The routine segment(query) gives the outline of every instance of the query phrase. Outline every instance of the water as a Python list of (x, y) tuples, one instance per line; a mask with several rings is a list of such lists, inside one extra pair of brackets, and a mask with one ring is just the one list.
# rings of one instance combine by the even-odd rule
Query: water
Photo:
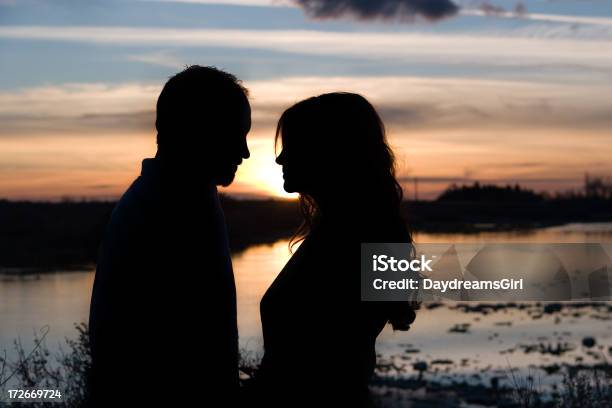
[[(410, 368), (412, 362), (421, 360), (448, 359), (453, 360), (453, 365), (440, 365), (440, 370), (450, 369), (454, 372), (464, 372), (475, 380), (474, 375), (515, 367), (582, 361), (586, 363), (601, 360), (601, 352), (609, 357), (608, 347), (612, 347), (612, 326), (611, 313), (607, 310), (566, 311), (556, 314), (537, 316), (520, 310), (506, 309), (487, 315), (440, 307), (432, 310), (424, 309), (420, 311), (417, 320), (409, 332), (393, 332), (389, 328), (379, 337), (378, 348), (384, 359)], [(45, 327), (50, 327), (45, 341), (51, 350), (57, 350), (65, 337), (75, 337), (74, 323), (86, 321), (94, 274), (92, 270), (15, 277), (0, 275), (0, 351), (6, 349), (10, 359), (14, 339), (20, 338), (27, 351), (33, 345), (33, 334)], [(287, 241), (280, 241), (274, 244), (254, 246), (235, 256), (233, 260), (237, 287), (240, 340), (241, 346), (256, 354), (262, 351), (261, 326), (259, 316), (259, 302), (263, 294), (290, 256)], [(612, 223), (570, 224), (564, 226), (517, 232), (488, 232), (477, 234), (416, 234), (416, 242), (550, 242), (612, 242)], [(556, 355), (540, 351), (525, 353), (523, 348), (540, 344), (555, 346), (566, 343), (573, 345), (573, 350)], [(469, 333), (449, 333), (449, 328), (458, 323), (470, 323)], [(597, 346), (591, 350), (581, 347), (581, 341), (586, 335), (597, 338)], [(417, 353), (405, 353), (406, 349), (416, 349)]]

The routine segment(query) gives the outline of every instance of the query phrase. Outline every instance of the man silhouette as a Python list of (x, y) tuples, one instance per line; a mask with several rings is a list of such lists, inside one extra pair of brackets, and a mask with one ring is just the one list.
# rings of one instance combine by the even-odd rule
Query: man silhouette
[(191, 66), (169, 79), (158, 98), (156, 123), (158, 149), (155, 158), (143, 160), (141, 174), (128, 189), (115, 207), (102, 244), (94, 283), (89, 320), (92, 357), (92, 400), (95, 405), (109, 407), (121, 402), (136, 402), (138, 406), (150, 402), (171, 401), (173, 406), (188, 401), (212, 401), (221, 399), (230, 404), (238, 388), (238, 343), (235, 288), (225, 224), (216, 189), (217, 185), (227, 186), (232, 182), (237, 168), (250, 155), (245, 138), (251, 126), (248, 92), (233, 75), (210, 67)]

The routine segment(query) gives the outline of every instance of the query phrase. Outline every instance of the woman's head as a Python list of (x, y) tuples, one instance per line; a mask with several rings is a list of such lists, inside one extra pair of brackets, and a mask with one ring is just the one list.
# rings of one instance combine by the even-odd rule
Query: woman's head
[[(365, 242), (412, 242), (411, 236), (400, 214), (402, 190), (395, 177), (395, 166), (393, 153), (386, 141), (384, 125), (374, 107), (361, 95), (350, 93), (328, 93), (301, 101), (285, 111), (279, 120), (276, 133), (276, 142), (280, 142), (281, 150), (276, 162), (283, 167), (284, 187), (286, 191), (299, 193), (304, 220), (291, 242), (300, 242), (309, 232), (311, 227), (329, 212), (333, 219), (346, 219), (351, 227), (345, 233), (352, 239), (359, 239)], [(403, 301), (381, 305), (382, 310), (395, 329), (405, 330), (414, 319), (414, 307)]]
[(340, 196), (345, 196), (354, 186), (359, 188), (352, 193), (374, 193), (386, 188), (391, 190), (401, 200), (401, 188), (395, 183), (393, 154), (386, 141), (384, 125), (374, 107), (361, 95), (350, 93), (328, 93), (301, 101), (285, 111), (278, 122), (276, 137), (281, 145), (281, 151), (277, 158), (277, 163), (283, 166), (284, 186), (288, 192), (297, 192), (304, 196), (312, 197), (316, 201), (322, 201)]
[(386, 141), (384, 125), (374, 107), (361, 95), (350, 93), (328, 93), (301, 101), (285, 111), (278, 122), (276, 137), (281, 145), (281, 151), (277, 158), (277, 163), (283, 166), (284, 187), (287, 192), (298, 192), (303, 200), (320, 207), (333, 203), (343, 202), (351, 195), (356, 198), (352, 201), (364, 204), (374, 202), (398, 207), (402, 196), (402, 190), (395, 178), (394, 156)]

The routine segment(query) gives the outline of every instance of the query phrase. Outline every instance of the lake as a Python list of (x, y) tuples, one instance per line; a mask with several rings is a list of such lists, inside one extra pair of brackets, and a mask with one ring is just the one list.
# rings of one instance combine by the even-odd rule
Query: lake
[[(477, 381), (479, 377), (512, 367), (525, 368), (565, 362), (595, 362), (601, 359), (600, 353), (612, 354), (612, 313), (606, 304), (596, 308), (565, 308), (557, 313), (544, 313), (536, 306), (523, 309), (505, 308), (490, 313), (482, 310), (468, 311), (449, 305), (433, 308), (422, 307), (410, 332), (394, 332), (388, 327), (379, 339), (378, 348), (384, 361), (395, 367), (406, 365), (409, 373), (413, 361), (428, 361), (440, 376), (449, 371), (456, 375), (464, 373), (469, 380)], [(75, 337), (74, 323), (87, 320), (89, 304), (94, 275), (92, 270), (60, 272), (20, 277), (0, 275), (0, 351), (5, 348), (11, 358), (13, 340), (19, 337), (28, 351), (32, 346), (32, 339), (35, 332), (48, 325), (50, 329), (45, 342), (50, 349), (57, 350), (65, 337)], [(263, 350), (259, 314), (259, 302), (263, 294), (290, 256), (287, 240), (270, 245), (256, 245), (236, 255), (233, 260), (237, 288), (240, 338), (241, 347), (258, 355)], [(486, 232), (475, 234), (415, 234), (416, 242), (462, 243), (497, 242), (511, 243), (612, 242), (612, 223), (594, 223), (590, 224), (575, 224), (524, 231), (500, 232)], [(587, 349), (581, 345), (584, 337), (594, 337), (597, 343), (595, 347)], [(449, 330), (457, 324), (465, 324), (466, 330)], [(185, 336), (192, 329), (185, 327)]]

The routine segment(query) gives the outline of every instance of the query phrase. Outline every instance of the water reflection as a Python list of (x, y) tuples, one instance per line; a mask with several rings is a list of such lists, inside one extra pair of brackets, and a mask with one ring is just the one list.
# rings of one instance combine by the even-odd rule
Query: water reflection
[(65, 336), (75, 336), (74, 323), (86, 321), (88, 316), (90, 298), (94, 275), (93, 271), (82, 271), (50, 273), (20, 277), (0, 275), (0, 352), (6, 349), (11, 356), (13, 339), (20, 338), (27, 350), (33, 345), (33, 334), (44, 326), (49, 324), (50, 330), (46, 338), (46, 342), (50, 349), (57, 349), (59, 344), (63, 343)]
[(239, 332), (241, 347), (246, 348), (258, 353), (262, 348), (261, 323), (259, 313), (259, 302), (267, 289), (290, 257), (288, 241), (283, 240), (271, 245), (255, 246), (234, 257), (233, 264), (236, 282)]
[[(600, 339), (602, 345), (611, 346), (610, 334), (612, 327), (609, 321), (592, 319), (586, 314), (584, 318), (568, 316), (559, 321), (558, 316), (546, 315), (537, 320), (515, 310), (501, 311), (494, 316), (467, 315), (460, 311), (441, 308), (421, 312), (412, 330), (407, 333), (394, 333), (387, 329), (380, 338), (379, 349), (388, 355), (411, 347), (420, 349), (419, 356), (445, 358), (451, 347), (455, 361), (461, 356), (479, 360), (485, 365), (492, 362), (507, 364), (505, 358), (500, 358), (499, 352), (521, 342), (528, 343), (544, 337), (557, 341), (554, 332), (572, 332), (563, 339), (579, 343), (581, 336), (593, 335)], [(21, 278), (0, 276), (0, 349), (10, 349), (13, 339), (19, 336), (26, 347), (31, 346), (32, 333), (47, 324), (51, 327), (46, 343), (52, 349), (56, 349), (66, 336), (74, 336), (73, 324), (87, 319), (93, 276), (91, 271), (46, 274)], [(290, 256), (288, 242), (284, 240), (271, 245), (253, 246), (233, 258), (237, 286), (240, 339), (241, 346), (256, 352), (261, 351), (262, 346), (259, 302), (263, 294)], [(612, 224), (577, 224), (519, 232), (488, 232), (477, 234), (416, 234), (416, 242), (551, 242), (612, 242)], [(510, 357), (514, 365), (526, 365), (533, 361), (533, 356), (517, 353)], [(461, 323), (470, 323), (470, 334), (449, 334), (448, 328)], [(497, 325), (501, 321), (511, 321), (510, 325)], [(184, 328), (186, 336), (190, 328)]]
[(415, 242), (428, 243), (481, 243), (485, 242), (492, 243), (582, 243), (593, 242), (595, 243), (612, 242), (612, 223), (573, 223), (560, 226), (525, 230), (503, 231), (486, 231), (472, 234), (458, 233), (414, 233)]

